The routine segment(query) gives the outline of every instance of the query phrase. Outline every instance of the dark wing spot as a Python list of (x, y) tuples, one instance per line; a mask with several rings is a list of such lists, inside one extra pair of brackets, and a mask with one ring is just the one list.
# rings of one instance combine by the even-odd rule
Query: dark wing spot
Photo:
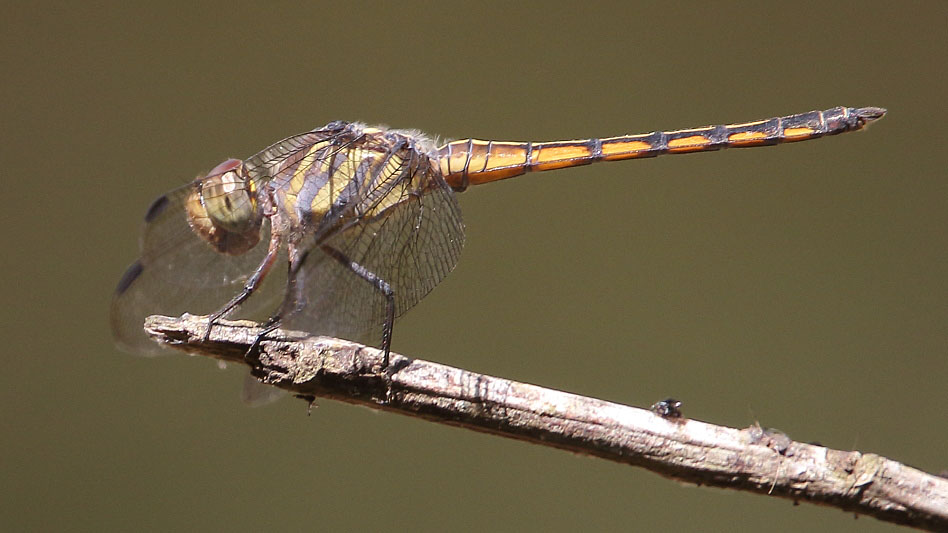
[(129, 287), (143, 272), (143, 266), (140, 261), (136, 261), (131, 265), (130, 265), (123, 275), (118, 284), (116, 290), (116, 294), (119, 295), (123, 294)]
[(155, 200), (148, 209), (144, 219), (146, 223), (150, 223), (166, 209), (169, 203), (167, 196), (163, 195)]

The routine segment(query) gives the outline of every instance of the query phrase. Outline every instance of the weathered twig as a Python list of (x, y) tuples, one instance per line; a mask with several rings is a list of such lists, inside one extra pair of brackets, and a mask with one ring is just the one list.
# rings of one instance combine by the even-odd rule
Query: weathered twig
[(754, 426), (742, 430), (676, 417), (675, 409), (666, 407), (661, 416), (654, 412), (485, 375), (392, 354), (390, 366), (383, 373), (381, 351), (346, 341), (279, 330), (272, 332), (250, 359), (244, 357), (260, 329), (252, 322), (222, 322), (212, 330), (207, 341), (202, 341), (207, 325), (205, 317), (185, 315), (180, 318), (148, 317), (145, 330), (162, 342), (190, 352), (250, 365), (252, 373), (263, 381), (306, 399), (323, 397), (409, 415), (643, 467), (667, 477), (696, 484), (741, 490), (830, 506), (900, 524), (941, 531), (948, 531), (948, 481), (874, 454), (838, 450), (793, 441), (781, 433)]

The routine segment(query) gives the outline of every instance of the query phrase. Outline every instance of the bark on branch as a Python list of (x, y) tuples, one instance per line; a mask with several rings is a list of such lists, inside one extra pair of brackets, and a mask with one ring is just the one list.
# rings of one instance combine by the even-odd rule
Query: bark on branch
[(281, 330), (273, 331), (250, 358), (244, 357), (260, 329), (254, 322), (221, 320), (204, 342), (207, 318), (187, 315), (177, 318), (154, 316), (147, 318), (145, 330), (158, 341), (189, 352), (228, 361), (248, 364), (256, 378), (305, 399), (329, 398), (562, 449), (642, 467), (674, 480), (745, 491), (830, 506), (891, 522), (936, 531), (948, 531), (948, 480), (874, 454), (839, 450), (794, 441), (783, 434), (756, 426), (736, 429), (675, 416), (674, 409), (650, 411), (466, 371), (444, 365), (392, 354), (389, 368), (383, 372), (381, 351), (346, 341)]

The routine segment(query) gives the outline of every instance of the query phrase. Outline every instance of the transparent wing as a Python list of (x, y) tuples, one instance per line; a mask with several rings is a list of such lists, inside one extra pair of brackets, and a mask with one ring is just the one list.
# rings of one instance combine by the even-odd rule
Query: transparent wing
[(435, 287), (456, 266), (463, 243), (463, 227), (460, 210), (453, 192), (436, 171), (424, 165), (422, 172), (413, 164), (408, 169), (387, 179), (369, 178), (363, 181), (374, 184), (360, 195), (361, 200), (344, 217), (346, 222), (341, 229), (324, 235), (316, 234), (299, 271), (299, 310), (283, 322), (290, 328), (377, 345), (382, 337), (382, 328), (386, 319), (386, 300), (383, 294), (341, 262), (324, 252), (324, 247), (330, 247), (388, 283), (394, 291), (395, 317), (403, 314)]
[(292, 166), (308, 155), (309, 149), (315, 145), (334, 138), (344, 132), (347, 124), (343, 122), (332, 122), (323, 127), (304, 133), (292, 136), (277, 142), (245, 160), (245, 168), (252, 180), (259, 182), (270, 179), (284, 170)]
[[(266, 254), (270, 223), (265, 219), (260, 241), (246, 253), (235, 256), (221, 254), (191, 230), (184, 205), (194, 185), (189, 185), (160, 196), (147, 211), (141, 242), (141, 257), (128, 268), (119, 283), (112, 299), (110, 319), (114, 338), (121, 349), (139, 355), (157, 355), (162, 353), (158, 344), (150, 340), (143, 330), (144, 317), (154, 314), (178, 315), (182, 313), (207, 314), (217, 310), (241, 289), (242, 285), (254, 271)], [(279, 286), (281, 282), (268, 279), (264, 285)]]
[(247, 374), (244, 379), (243, 385), (240, 397), (243, 402), (252, 407), (260, 407), (274, 402), (282, 398), (287, 394), (286, 391), (264, 383), (259, 380), (251, 374)]
[[(145, 317), (152, 314), (178, 315), (182, 313), (207, 314), (215, 312), (240, 290), (243, 284), (261, 262), (266, 252), (269, 235), (269, 221), (265, 219), (260, 240), (251, 250), (237, 257), (221, 254), (193, 232), (188, 222), (185, 204), (194, 187), (193, 182), (156, 199), (146, 213), (141, 242), (141, 257), (131, 265), (121, 279), (112, 300), (110, 318), (113, 335), (121, 350), (140, 355), (160, 355), (164, 350), (146, 336), (142, 328)], [(306, 153), (306, 149), (314, 144), (337, 135), (344, 127), (339, 123), (332, 123), (323, 128), (290, 137), (272, 145), (245, 161), (244, 167), (252, 180), (258, 183), (258, 190), (277, 168)], [(285, 250), (262, 286), (233, 316), (260, 319), (270, 315), (275, 303), (282, 299), (282, 291), (285, 286)]]

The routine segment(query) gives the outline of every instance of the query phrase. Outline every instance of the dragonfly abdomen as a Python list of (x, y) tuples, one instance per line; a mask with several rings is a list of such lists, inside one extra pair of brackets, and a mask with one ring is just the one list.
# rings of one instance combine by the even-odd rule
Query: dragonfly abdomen
[(583, 165), (597, 162), (652, 157), (664, 154), (685, 153), (716, 150), (733, 147), (754, 147), (806, 140), (860, 129), (870, 122), (883, 116), (886, 110), (872, 107), (862, 108), (837, 107), (823, 111), (814, 111), (744, 123), (710, 126), (666, 132), (660, 131), (649, 133), (607, 138), (535, 143), (531, 142), (502, 142), (471, 139), (455, 141), (440, 147), (437, 152), (443, 177), (455, 190), (463, 190), (468, 186), (514, 177), (530, 171), (544, 171)]

